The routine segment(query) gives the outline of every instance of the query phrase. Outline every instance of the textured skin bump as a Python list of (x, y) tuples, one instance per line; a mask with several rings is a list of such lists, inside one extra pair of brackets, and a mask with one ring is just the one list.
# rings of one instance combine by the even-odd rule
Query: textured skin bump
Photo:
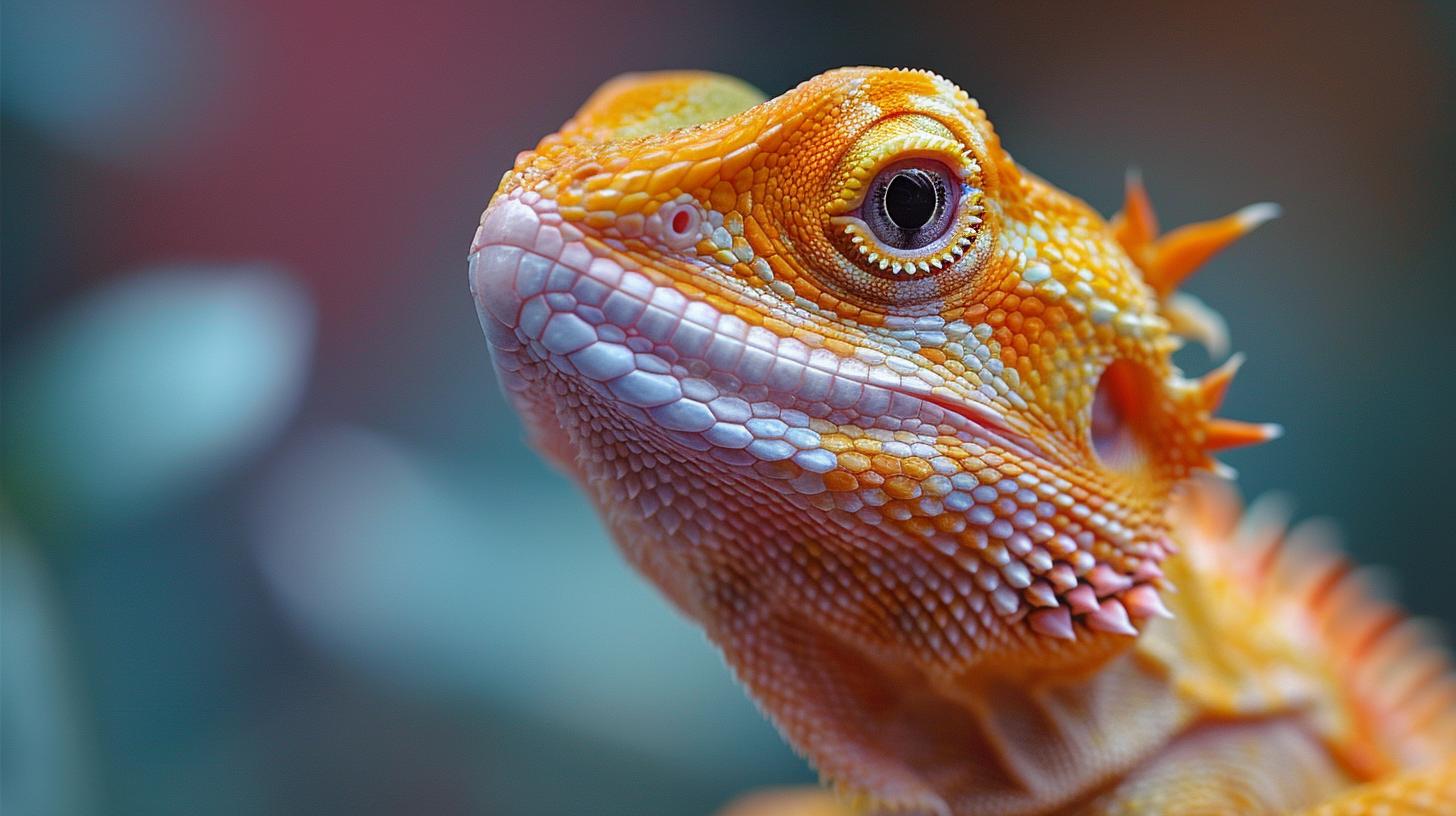
[[(1216, 345), (1222, 323), (1175, 288), (1199, 262), (1272, 215), (1267, 205), (1161, 235), (1139, 182), (1130, 182), (1126, 210), (1110, 222), (1014, 163), (973, 98), (929, 72), (859, 68), (828, 72), (768, 102), (739, 81), (703, 73), (640, 74), (608, 82), (562, 129), (519, 156), (483, 215), (471, 249), (470, 283), (499, 377), (539, 449), (579, 481), (630, 561), (705, 629), (762, 709), (855, 808), (942, 814), (1281, 812), (1449, 755), (1456, 727), (1445, 657), (1400, 625), (1318, 546), (1282, 548), (1283, 528), (1235, 529), (1238, 507), (1197, 473), (1219, 469), (1210, 452), (1273, 437), (1278, 429), (1212, 417), (1238, 363), (1189, 380), (1169, 360), (1185, 337)], [(875, 176), (903, 160), (933, 164), (959, 187), (945, 234), (919, 249), (885, 246), (864, 218)], [(841, 805), (813, 795), (758, 799), (761, 812), (807, 812)]]
[(1456, 812), (1456, 760), (1448, 760), (1435, 766), (1399, 774), (1392, 778), (1361, 786), (1340, 795), (1331, 801), (1303, 812), (1301, 816), (1443, 816)]

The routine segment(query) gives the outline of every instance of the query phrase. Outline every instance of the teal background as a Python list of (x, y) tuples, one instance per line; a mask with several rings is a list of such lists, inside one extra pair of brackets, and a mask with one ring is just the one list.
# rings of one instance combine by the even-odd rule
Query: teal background
[[(1381, 565), (1415, 613), (1456, 623), (1452, 498), (1456, 266), (1456, 14), (1448, 3), (1001, 4), (691, 3), (581, 4), (450, 2), (334, 4), (319, 0), (39, 2), (4, 3), (0, 143), (3, 153), (0, 441), (0, 810), (8, 814), (704, 814), (749, 787), (814, 779), (733, 685), (714, 650), (621, 563), (581, 496), (530, 452), (494, 383), (466, 285), (465, 254), (476, 218), (516, 153), (559, 125), (601, 81), (626, 70), (699, 66), (740, 75), (773, 95), (826, 68), (855, 63), (931, 67), (978, 97), (1018, 161), (1108, 213), (1119, 205), (1124, 168), (1139, 165), (1166, 226), (1218, 215), (1256, 200), (1280, 201), (1287, 214), (1218, 258), (1188, 287), (1225, 315), (1248, 362), (1226, 402), (1229, 416), (1285, 423), (1285, 440), (1228, 455), (1248, 495), (1287, 490), (1302, 514), (1333, 518), (1359, 561)], [(1193, 349), (1179, 359), (1195, 375), (1212, 365)]]

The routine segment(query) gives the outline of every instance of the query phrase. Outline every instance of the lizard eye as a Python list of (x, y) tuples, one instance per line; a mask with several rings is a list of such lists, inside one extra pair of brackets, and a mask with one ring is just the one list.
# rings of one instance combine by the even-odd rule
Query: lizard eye
[(899, 160), (880, 168), (868, 182), (856, 208), (832, 222), (841, 226), (851, 254), (863, 270), (879, 276), (903, 280), (917, 276), (928, 277), (952, 267), (975, 241), (981, 211), (980, 192), (940, 160), (934, 158), (920, 157)]
[(970, 137), (929, 116), (917, 114), (890, 117), (868, 128), (848, 147), (826, 181), (823, 210), (826, 236), (838, 252), (826, 266), (835, 283), (868, 300), (906, 306), (958, 291), (971, 281), (992, 250), (994, 231), (981, 229), (986, 203), (985, 178)]
[(953, 222), (961, 185), (952, 179), (949, 171), (939, 162), (924, 160), (909, 160), (896, 163), (880, 171), (870, 183), (860, 217), (876, 238), (890, 249), (913, 250), (924, 248), (943, 237)]

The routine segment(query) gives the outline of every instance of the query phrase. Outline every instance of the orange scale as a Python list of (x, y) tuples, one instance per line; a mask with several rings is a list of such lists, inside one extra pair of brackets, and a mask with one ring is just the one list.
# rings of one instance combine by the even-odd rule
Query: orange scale
[(851, 451), (843, 452), (838, 455), (838, 463), (840, 467), (854, 473), (860, 473), (869, 470), (871, 466), (869, 458), (860, 453)]
[(774, 241), (761, 225), (758, 219), (752, 215), (744, 218), (743, 231), (743, 236), (756, 255), (763, 256), (774, 254), (776, 250)]
[[(934, 534), (935, 528), (933, 524), (927, 519), (923, 517), (915, 517), (903, 522), (903, 526), (916, 535), (923, 537), (928, 537)], [(887, 485), (887, 493), (890, 489)]]
[(709, 195), (709, 204), (715, 210), (726, 213), (732, 209), (737, 200), (737, 192), (728, 181), (720, 181), (712, 190)]
[(934, 517), (934, 522), (937, 529), (943, 533), (955, 533), (959, 531), (958, 527), (964, 526), (965, 520), (951, 513), (942, 513)]
[(782, 337), (789, 337), (793, 336), (796, 330), (793, 326), (776, 317), (768, 316), (764, 316), (762, 325), (776, 335)]
[(796, 270), (786, 259), (788, 252), (781, 252), (770, 255), (766, 259), (775, 275), (779, 277), (791, 279), (796, 276)]
[(1042, 317), (1048, 327), (1058, 329), (1062, 329), (1071, 325), (1067, 309), (1059, 305), (1054, 305), (1048, 307)]
[(912, 456), (899, 461), (904, 474), (909, 477), (916, 480), (924, 480), (934, 473), (933, 468), (928, 461), (923, 458)]
[(878, 453), (873, 456), (871, 461), (874, 471), (882, 474), (893, 475), (899, 475), (902, 471), (902, 466), (900, 460), (892, 456), (882, 453)]
[[(792, 336), (796, 339), (808, 345), (813, 346), (818, 344), (822, 344), (823, 340), (822, 336), (808, 329), (801, 327), (793, 327)], [(761, 285), (766, 286), (766, 284)]]

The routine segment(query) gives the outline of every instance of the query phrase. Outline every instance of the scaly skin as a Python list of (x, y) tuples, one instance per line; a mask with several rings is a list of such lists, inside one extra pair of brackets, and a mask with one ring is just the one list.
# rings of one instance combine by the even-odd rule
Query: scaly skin
[[(936, 814), (1285, 812), (1329, 801), (1323, 813), (1352, 813), (1377, 800), (1414, 812), (1456, 803), (1454, 688), (1444, 659), (1305, 531), (1288, 534), (1263, 511), (1241, 515), (1226, 490), (1197, 472), (1217, 469), (1212, 450), (1269, 439), (1277, 429), (1212, 418), (1237, 360), (1196, 381), (1185, 379), (1169, 359), (1185, 336), (1221, 345), (1217, 316), (1174, 289), (1206, 257), (1273, 214), (1269, 204), (1160, 236), (1140, 184), (1130, 183), (1127, 209), (1109, 224), (1086, 205), (1017, 166), (972, 98), (928, 72), (848, 68), (824, 74), (769, 102), (735, 79), (696, 73), (627, 76), (606, 84), (564, 128), (518, 158), (484, 214), (471, 251), (471, 284), (498, 372), (539, 449), (572, 474), (593, 499), (626, 556), (710, 635), (757, 703), (842, 795), (837, 802), (810, 794), (745, 802), (742, 813), (892, 810)], [(924, 249), (896, 255), (859, 217), (869, 179), (906, 158), (945, 168), (962, 186), (947, 235)]]

